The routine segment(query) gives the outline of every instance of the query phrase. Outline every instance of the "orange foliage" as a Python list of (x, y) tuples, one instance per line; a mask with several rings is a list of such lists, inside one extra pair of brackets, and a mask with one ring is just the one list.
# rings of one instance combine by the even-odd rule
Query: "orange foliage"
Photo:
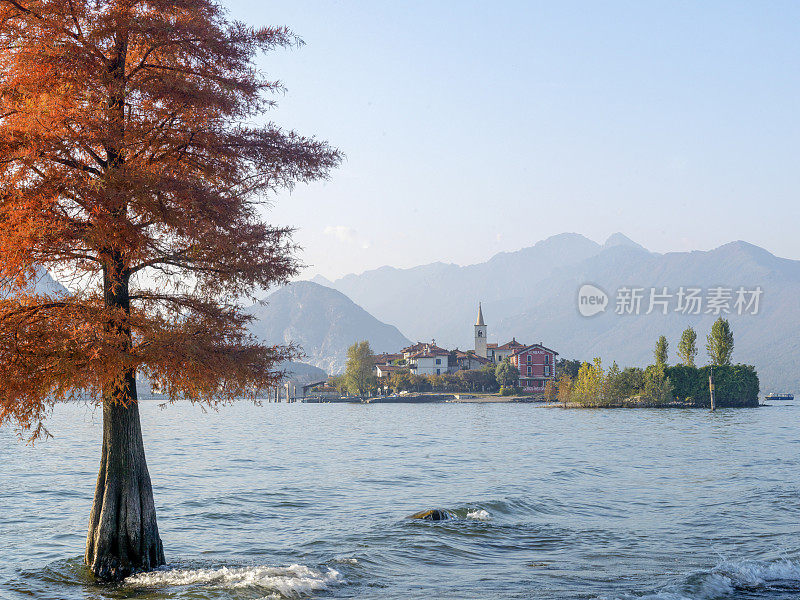
[[(270, 94), (283, 89), (253, 66), (259, 52), (301, 43), (287, 28), (254, 29), (230, 20), (214, 0), (0, 0), (0, 317), (0, 423), (13, 422), (36, 435), (52, 403), (88, 392), (97, 400), (129, 403), (120, 381), (139, 371), (161, 384), (172, 400), (182, 398), (213, 404), (252, 394), (280, 378), (274, 365), (294, 355), (294, 348), (264, 346), (248, 335), (238, 300), (257, 290), (285, 282), (298, 271), (290, 230), (263, 223), (258, 207), (279, 190), (324, 177), (340, 160), (340, 153), (323, 142), (252, 121), (272, 105)], [(58, 298), (31, 294), (30, 286), (38, 264), (73, 277), (73, 294)]]

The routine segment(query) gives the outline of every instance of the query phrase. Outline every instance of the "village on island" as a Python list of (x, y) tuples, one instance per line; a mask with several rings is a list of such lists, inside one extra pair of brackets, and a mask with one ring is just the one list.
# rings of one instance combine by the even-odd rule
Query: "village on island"
[(481, 305), (479, 303), (478, 314), (474, 328), (474, 349), (465, 351), (459, 349), (449, 350), (437, 346), (434, 341), (430, 343), (418, 342), (396, 354), (382, 354), (374, 356), (375, 374), (379, 381), (385, 381), (397, 373), (408, 371), (410, 375), (423, 376), (438, 376), (468, 371), (476, 371), (501, 364), (506, 358), (518, 373), (518, 387), (524, 392), (532, 393), (543, 392), (548, 381), (554, 378), (556, 357), (559, 353), (545, 346), (540, 342), (529, 346), (514, 339), (501, 345), (487, 342), (488, 327), (485, 322)]
[[(373, 353), (368, 341), (355, 342), (348, 350), (345, 372), (314, 381), (293, 381), (288, 376), (281, 385), (269, 389), (263, 398), (270, 402), (326, 403), (331, 402), (380, 403), (471, 402), (542, 402), (570, 408), (699, 408), (759, 406), (760, 381), (754, 365), (733, 362), (734, 338), (730, 322), (721, 315), (713, 324), (706, 338), (707, 365), (698, 366), (698, 333), (691, 327), (685, 328), (675, 347), (676, 361), (669, 363), (670, 343), (663, 334), (655, 340), (652, 363), (644, 367), (633, 366), (621, 367), (614, 361), (605, 364), (599, 356), (590, 361), (559, 358), (559, 353), (541, 341), (531, 344), (520, 342), (515, 337), (503, 344), (487, 342), (488, 329), (480, 302), (473, 328), (474, 347), (468, 350), (442, 348), (434, 342), (418, 342), (393, 353)], [(793, 393), (767, 393), (765, 401), (794, 400)], [(154, 385), (153, 394), (164, 393)]]
[[(532, 344), (521, 343), (514, 337), (504, 344), (488, 343), (488, 328), (479, 302), (474, 329), (474, 348), (469, 350), (447, 349), (439, 346), (434, 342), (417, 342), (394, 353), (366, 354), (361, 358), (365, 364), (362, 373), (365, 386), (362, 393), (348, 394), (345, 376), (332, 376), (326, 381), (303, 388), (305, 401), (347, 400), (351, 396), (359, 397), (372, 396), (378, 401), (440, 401), (449, 399), (462, 400), (474, 399), (476, 394), (504, 392), (506, 397), (543, 398), (545, 390), (554, 380), (558, 352), (539, 342)], [(364, 343), (352, 346), (351, 350), (356, 356), (348, 356), (349, 360), (359, 360), (358, 351), (367, 352), (368, 344)], [(373, 398), (362, 398), (369, 402)]]
[(631, 366), (621, 368), (615, 361), (605, 365), (599, 356), (590, 362), (558, 358), (559, 353), (541, 341), (529, 345), (514, 338), (504, 344), (488, 343), (488, 328), (479, 302), (474, 329), (474, 348), (469, 350), (443, 348), (432, 342), (418, 342), (393, 353), (373, 354), (368, 341), (356, 342), (348, 349), (346, 372), (297, 389), (292, 400), (287, 387), (287, 400), (296, 401), (300, 393), (304, 402), (536, 402), (555, 403), (564, 407), (611, 408), (686, 407), (750, 407), (759, 405), (759, 377), (753, 365), (733, 363), (734, 339), (729, 321), (721, 316), (714, 322), (706, 339), (707, 366), (697, 366), (698, 335), (694, 328), (686, 327), (676, 345), (677, 362), (670, 364), (668, 338), (662, 334), (655, 341), (653, 362), (645, 367)]

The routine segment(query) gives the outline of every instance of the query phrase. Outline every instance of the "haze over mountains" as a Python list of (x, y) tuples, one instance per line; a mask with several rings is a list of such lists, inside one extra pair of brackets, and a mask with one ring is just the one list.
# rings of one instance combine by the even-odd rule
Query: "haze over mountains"
[[(734, 361), (755, 365), (760, 375), (762, 392), (800, 390), (800, 262), (776, 257), (763, 249), (739, 240), (709, 251), (653, 253), (621, 234), (613, 235), (602, 245), (575, 233), (564, 233), (518, 251), (498, 254), (482, 264), (463, 266), (438, 262), (407, 269), (386, 267), (330, 281), (318, 276), (313, 282), (295, 282), (270, 294), (265, 305), (254, 305), (247, 310), (257, 318), (250, 330), (267, 343), (297, 343), (307, 354), (302, 360), (317, 368), (292, 363), (296, 380), (319, 380), (326, 373), (340, 373), (344, 368), (347, 347), (357, 340), (369, 340), (375, 352), (395, 352), (414, 341), (435, 341), (439, 346), (473, 348), (473, 328), (478, 302), (482, 302), (490, 341), (503, 343), (513, 337), (526, 343), (541, 342), (558, 351), (562, 357), (589, 360), (599, 355), (607, 365), (614, 359), (622, 366), (650, 364), (656, 338), (664, 333), (670, 342), (670, 362), (677, 362), (676, 348), (682, 330), (692, 325), (698, 333), (698, 364), (706, 364), (705, 339), (716, 314), (689, 315), (676, 312), (676, 301), (673, 297), (667, 314), (647, 313), (650, 288), (676, 293), (679, 288), (699, 287), (706, 293), (713, 287), (763, 289), (758, 314), (727, 314), (735, 335)], [(610, 296), (607, 311), (589, 318), (580, 315), (577, 304), (578, 289), (587, 282), (601, 288)], [(616, 292), (624, 286), (644, 289), (640, 315), (615, 314)], [(44, 272), (36, 288), (42, 292), (64, 291), (63, 287)]]
[(266, 304), (257, 304), (249, 308), (248, 312), (256, 317), (250, 328), (255, 335), (266, 342), (278, 344), (297, 343), (306, 354), (302, 361), (323, 369), (329, 373), (339, 373), (344, 369), (347, 348), (356, 341), (369, 340), (374, 352), (395, 351), (410, 344), (409, 340), (394, 326), (380, 322), (340, 292), (311, 282), (295, 282), (278, 290), (266, 298)]
[[(326, 371), (315, 366), (301, 362), (289, 361), (278, 366), (277, 368), (285, 370), (288, 380), (300, 385), (326, 379)], [(68, 290), (45, 270), (40, 269), (33, 287), (35, 293), (48, 295), (69, 294)], [(137, 379), (138, 391), (141, 397), (148, 397), (152, 395), (151, 384), (148, 378), (140, 373)]]
[[(657, 311), (646, 315), (651, 287), (676, 293), (679, 287), (702, 287), (704, 296), (711, 287), (754, 289), (758, 285), (763, 290), (758, 314), (727, 314), (736, 337), (734, 361), (757, 365), (764, 391), (800, 389), (800, 376), (795, 368), (800, 359), (800, 261), (779, 258), (758, 247), (739, 240), (709, 251), (653, 253), (621, 234), (612, 235), (602, 246), (578, 234), (564, 233), (518, 251), (498, 254), (482, 264), (463, 266), (439, 262), (408, 269), (385, 267), (327, 282), (322, 278), (315, 279), (345, 294), (378, 319), (394, 325), (415, 341), (435, 338), (438, 345), (471, 349), (476, 306), (481, 300), (489, 329), (489, 341), (505, 342), (513, 336), (528, 343), (542, 341), (565, 357), (591, 360), (595, 356), (624, 365), (644, 365), (650, 363), (656, 338), (663, 333), (669, 338), (671, 363), (677, 361), (675, 350), (681, 331), (691, 325), (698, 331), (699, 363), (705, 364), (705, 336), (716, 316), (712, 314), (687, 315), (675, 312), (676, 300), (672, 299), (667, 316)], [(587, 319), (577, 311), (577, 291), (585, 283), (595, 284), (608, 293), (610, 304), (605, 312)], [(623, 286), (645, 288), (641, 315), (615, 315), (616, 291)]]

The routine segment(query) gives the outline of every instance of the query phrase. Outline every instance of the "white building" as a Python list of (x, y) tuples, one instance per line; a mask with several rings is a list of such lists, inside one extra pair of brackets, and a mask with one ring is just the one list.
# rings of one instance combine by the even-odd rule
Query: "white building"
[(439, 375), (448, 372), (448, 360), (449, 354), (447, 350), (430, 348), (428, 351), (423, 351), (413, 354), (408, 358), (409, 366), (411, 373), (417, 375)]
[(493, 344), (487, 344), (487, 358), (495, 364), (499, 363), (525, 347), (525, 344), (517, 342), (515, 338), (503, 345)]
[(387, 364), (379, 364), (375, 366), (375, 374), (379, 379), (391, 377), (394, 374), (405, 369), (407, 367), (402, 366)]

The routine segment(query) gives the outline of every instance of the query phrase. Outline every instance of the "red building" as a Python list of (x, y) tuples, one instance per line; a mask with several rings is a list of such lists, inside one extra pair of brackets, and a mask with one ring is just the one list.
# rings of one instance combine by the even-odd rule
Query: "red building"
[(520, 387), (527, 392), (543, 392), (547, 381), (555, 378), (555, 363), (557, 352), (545, 347), (541, 344), (534, 344), (518, 350), (509, 357), (510, 362), (520, 370)]

